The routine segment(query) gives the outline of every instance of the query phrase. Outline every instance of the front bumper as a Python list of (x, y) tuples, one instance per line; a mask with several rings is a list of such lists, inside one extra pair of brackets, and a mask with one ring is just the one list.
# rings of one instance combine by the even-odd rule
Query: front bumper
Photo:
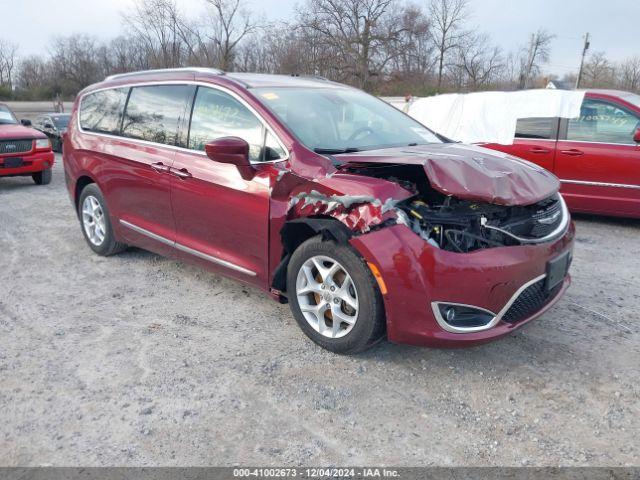
[(573, 248), (575, 229), (572, 222), (564, 235), (555, 241), (539, 244), (485, 249), (464, 254), (445, 251), (432, 247), (405, 226), (397, 225), (353, 238), (350, 243), (367, 259), (378, 267), (387, 288), (387, 294), (383, 296), (387, 318), (387, 333), (390, 341), (415, 345), (441, 347), (459, 347), (480, 344), (505, 335), (542, 314), (559, 300), (570, 284), (570, 275), (548, 296), (540, 307), (515, 321), (508, 322), (501, 316), (490, 328), (462, 333), (448, 330), (436, 318), (432, 302), (469, 305), (504, 315), (526, 285), (543, 279), (548, 262)]
[(5, 176), (16, 176), (29, 175), (51, 168), (54, 164), (55, 154), (49, 150), (48, 152), (41, 152), (21, 154), (17, 154), (14, 156), (22, 158), (23, 162), (21, 166), (13, 168), (8, 168), (4, 167), (4, 160), (11, 157), (6, 155), (4, 156), (0, 156), (0, 177)]

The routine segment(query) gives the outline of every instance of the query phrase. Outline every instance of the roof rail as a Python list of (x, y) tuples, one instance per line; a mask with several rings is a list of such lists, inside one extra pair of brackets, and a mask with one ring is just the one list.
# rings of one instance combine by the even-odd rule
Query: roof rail
[(133, 76), (157, 73), (179, 73), (181, 72), (186, 73), (190, 72), (197, 73), (207, 73), (219, 75), (223, 75), (224, 71), (215, 68), (199, 67), (183, 67), (179, 68), (157, 69), (135, 71), (112, 75), (105, 78), (105, 81), (108, 81)]
[(329, 79), (323, 76), (318, 75), (314, 74), (307, 75), (295, 73), (291, 73), (290, 76), (293, 77), (303, 78), (320, 80), (323, 81), (331, 82)]

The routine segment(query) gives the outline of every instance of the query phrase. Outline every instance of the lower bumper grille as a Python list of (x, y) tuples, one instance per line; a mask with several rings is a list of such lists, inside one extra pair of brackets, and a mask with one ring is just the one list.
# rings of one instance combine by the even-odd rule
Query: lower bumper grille
[(502, 320), (508, 323), (515, 323), (528, 317), (539, 310), (551, 299), (555, 296), (562, 287), (562, 282), (548, 293), (545, 287), (545, 279), (543, 278), (525, 289), (519, 296), (502, 318)]

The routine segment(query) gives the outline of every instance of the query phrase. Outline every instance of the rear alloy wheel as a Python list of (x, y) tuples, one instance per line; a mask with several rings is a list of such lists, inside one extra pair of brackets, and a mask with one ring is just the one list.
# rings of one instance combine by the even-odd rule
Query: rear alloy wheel
[(79, 211), (79, 217), (82, 228), (83, 234), (90, 248), (96, 253), (103, 256), (108, 256), (126, 249), (126, 245), (116, 241), (109, 217), (109, 213), (102, 192), (96, 184), (89, 184), (81, 192), (78, 205)]
[(94, 196), (89, 195), (85, 197), (82, 206), (82, 221), (86, 236), (90, 243), (97, 247), (100, 247), (104, 241), (106, 233), (105, 218), (104, 213), (99, 202)]
[(365, 350), (383, 338), (385, 333), (385, 316), (382, 298), (376, 281), (362, 257), (351, 246), (339, 244), (333, 241), (324, 241), (319, 237), (313, 237), (305, 242), (296, 249), (289, 262), (287, 276), (288, 296), (292, 311), (300, 328), (317, 344), (335, 353), (355, 353)]
[(46, 185), (50, 183), (52, 179), (52, 170), (53, 169), (49, 168), (33, 174), (32, 173), (32, 178), (37, 185)]

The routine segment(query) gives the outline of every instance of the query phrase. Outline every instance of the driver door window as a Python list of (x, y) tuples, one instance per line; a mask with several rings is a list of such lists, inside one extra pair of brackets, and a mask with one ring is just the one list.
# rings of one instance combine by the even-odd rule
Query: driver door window
[(199, 87), (194, 104), (191, 121), (188, 145), (190, 149), (203, 151), (206, 143), (210, 142), (219, 138), (233, 136), (244, 139), (249, 145), (249, 159), (253, 162), (259, 162), (265, 160), (277, 160), (284, 157), (283, 149), (252, 112), (240, 102), (227, 93), (211, 88)]
[(619, 107), (607, 102), (586, 99), (581, 108), (580, 118), (568, 120), (567, 140), (581, 142), (591, 142), (617, 144), (633, 144), (633, 134), (640, 125), (640, 118)]

